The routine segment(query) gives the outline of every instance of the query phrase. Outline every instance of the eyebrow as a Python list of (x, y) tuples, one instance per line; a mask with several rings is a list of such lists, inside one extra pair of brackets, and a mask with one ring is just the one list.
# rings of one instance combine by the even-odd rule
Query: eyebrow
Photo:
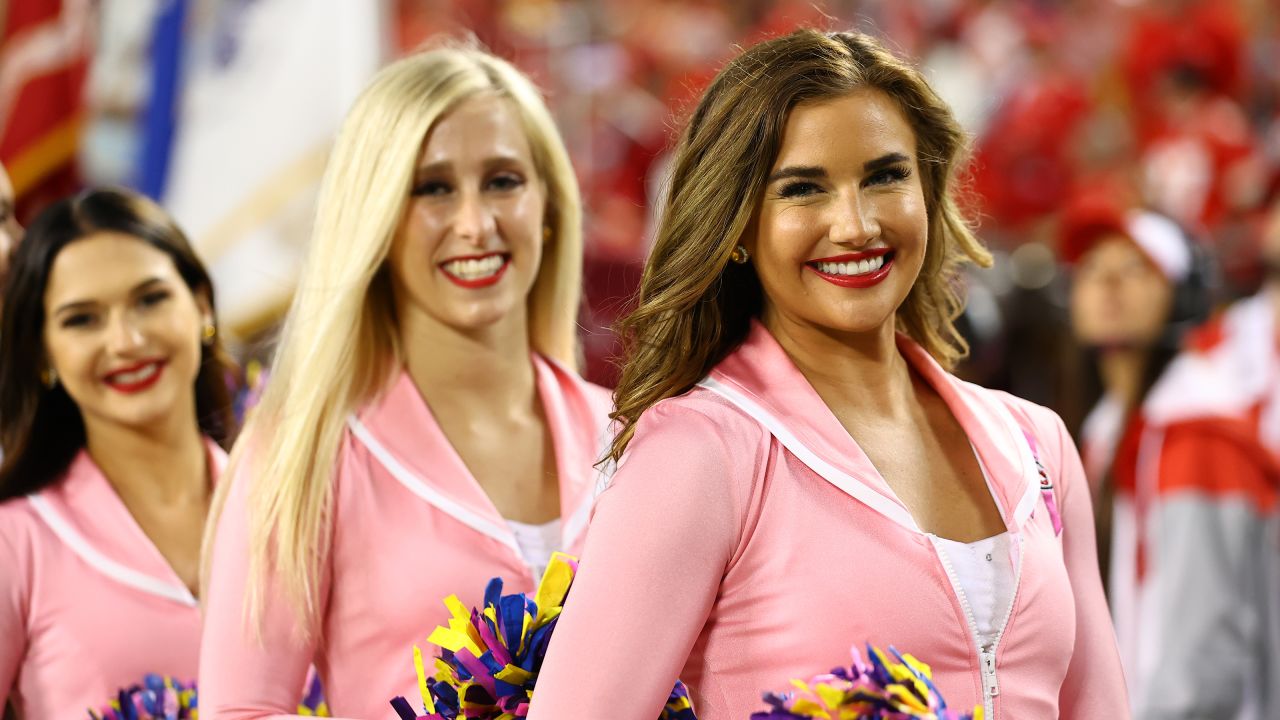
[[(68, 311), (85, 309), (97, 306), (98, 302), (94, 300), (75, 300), (63, 304), (57, 307), (54, 312), (54, 316), (60, 315)], [(139, 283), (131, 289), (130, 294), (135, 295), (148, 289), (155, 285), (165, 283), (164, 279), (159, 277), (151, 277)]]
[[(490, 172), (494, 169), (515, 165), (524, 166), (524, 160), (515, 156), (504, 155), (487, 158), (482, 163), (485, 170)], [(454, 163), (446, 160), (419, 166), (415, 171), (416, 178), (442, 173), (452, 169)]]
[[(820, 166), (786, 166), (772, 173), (767, 180), (768, 184), (784, 179), (800, 178), (805, 179), (822, 179), (828, 176), (826, 169)], [(870, 173), (891, 166), (910, 161), (910, 157), (900, 152), (891, 152), (863, 164), (863, 173)]]

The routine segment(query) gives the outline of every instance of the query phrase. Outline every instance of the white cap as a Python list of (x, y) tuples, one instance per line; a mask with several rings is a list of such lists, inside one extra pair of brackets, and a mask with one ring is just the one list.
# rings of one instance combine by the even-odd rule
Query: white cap
[(1176, 283), (1185, 279), (1190, 274), (1193, 257), (1186, 236), (1177, 224), (1165, 216), (1145, 211), (1134, 211), (1127, 216), (1126, 225), (1129, 236), (1170, 281)]

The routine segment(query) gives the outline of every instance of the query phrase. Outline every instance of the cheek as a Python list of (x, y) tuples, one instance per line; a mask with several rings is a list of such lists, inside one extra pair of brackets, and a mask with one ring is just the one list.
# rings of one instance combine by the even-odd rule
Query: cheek
[(447, 226), (443, 213), (429, 205), (424, 201), (417, 201), (410, 207), (397, 230), (392, 244), (391, 253), (392, 259), (409, 260), (416, 258), (430, 257), (444, 236)]
[(881, 215), (884, 219), (883, 223), (893, 230), (901, 250), (909, 250), (923, 256), (927, 248), (929, 225), (927, 206), (921, 192), (918, 190), (893, 198)]
[(500, 225), (505, 239), (513, 245), (532, 245), (540, 249), (544, 238), (545, 212), (545, 203), (540, 193), (529, 192), (499, 210)]
[(779, 209), (761, 217), (753, 242), (745, 243), (762, 277), (781, 273), (785, 267), (799, 269), (801, 264), (808, 259), (815, 244), (826, 235), (826, 228), (818, 211), (804, 206), (794, 206)]

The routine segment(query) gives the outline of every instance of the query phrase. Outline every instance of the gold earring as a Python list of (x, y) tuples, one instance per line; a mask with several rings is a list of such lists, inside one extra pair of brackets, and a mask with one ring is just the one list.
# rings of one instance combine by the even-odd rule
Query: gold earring
[(746, 248), (742, 245), (738, 244), (733, 249), (730, 256), (731, 261), (740, 265), (747, 263), (750, 258), (750, 256)]
[(40, 373), (40, 378), (43, 385), (48, 389), (52, 389), (57, 386), (58, 378), (56, 371), (51, 367), (43, 369)]
[(544, 242), (549, 242), (552, 238), (553, 233), (552, 229), (548, 226), (544, 226), (543, 230), (543, 234)]
[(202, 332), (202, 341), (205, 346), (210, 346), (212, 345), (217, 332), (215, 325), (211, 321), (204, 324)]

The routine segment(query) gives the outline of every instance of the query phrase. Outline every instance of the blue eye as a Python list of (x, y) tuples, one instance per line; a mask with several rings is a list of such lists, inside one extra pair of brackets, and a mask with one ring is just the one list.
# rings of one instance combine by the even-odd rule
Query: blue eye
[(414, 187), (410, 194), (414, 196), (426, 196), (437, 197), (447, 194), (452, 191), (451, 186), (447, 183), (437, 180), (429, 180), (421, 183)]
[(813, 182), (803, 181), (798, 181), (785, 184), (778, 192), (778, 196), (782, 198), (795, 198), (811, 196), (822, 191), (821, 187)]
[(523, 177), (512, 173), (504, 173), (491, 179), (488, 183), (489, 188), (499, 191), (507, 191), (516, 189), (524, 185), (525, 181)]

